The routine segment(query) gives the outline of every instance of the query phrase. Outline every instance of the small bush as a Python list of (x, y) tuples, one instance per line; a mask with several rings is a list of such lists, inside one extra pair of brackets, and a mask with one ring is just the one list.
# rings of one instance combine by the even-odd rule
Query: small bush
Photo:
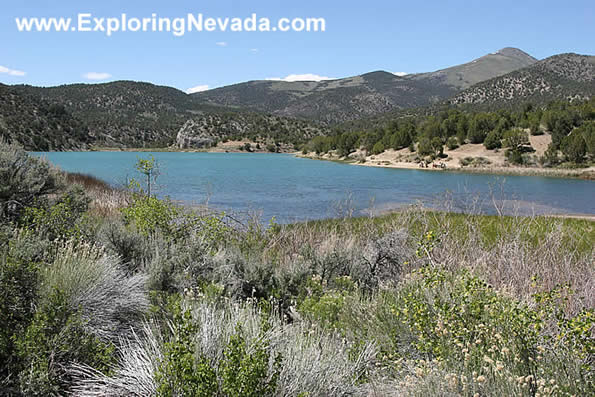
[(38, 199), (56, 191), (59, 185), (59, 175), (51, 169), (49, 164), (43, 160), (30, 156), (18, 145), (8, 144), (0, 139), (0, 181), (0, 218), (11, 220), (17, 218), (23, 209), (31, 205)]
[(19, 374), (20, 390), (26, 395), (38, 396), (59, 395), (67, 391), (71, 382), (67, 369), (72, 363), (86, 364), (100, 371), (108, 371), (112, 361), (113, 345), (102, 342), (95, 336), (87, 332), (80, 314), (69, 305), (68, 298), (64, 292), (56, 289), (45, 298), (42, 305), (36, 312), (30, 324), (22, 336), (16, 340), (18, 355), (22, 362), (22, 368)]
[(486, 149), (491, 150), (497, 149), (502, 147), (502, 141), (501, 143), (502, 136), (500, 132), (496, 130), (494, 130), (487, 134), (487, 135), (483, 143), (486, 148)]
[(446, 145), (449, 150), (454, 150), (459, 147), (459, 144), (457, 138), (453, 136), (452, 136), (447, 139)]
[(45, 236), (50, 240), (65, 240), (75, 238), (82, 238), (84, 234), (84, 229), (79, 222), (83, 214), (87, 211), (90, 200), (79, 186), (76, 186), (59, 197), (54, 203), (50, 204), (44, 203), (26, 208), (22, 214), (21, 224), (29, 228), (35, 229), (38, 234)]

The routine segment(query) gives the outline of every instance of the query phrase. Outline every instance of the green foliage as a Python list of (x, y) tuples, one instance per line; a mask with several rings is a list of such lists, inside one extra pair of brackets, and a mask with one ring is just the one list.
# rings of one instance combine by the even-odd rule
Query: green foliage
[(121, 210), (126, 224), (133, 224), (140, 233), (146, 236), (153, 234), (159, 231), (168, 236), (174, 237), (178, 237), (176, 232), (177, 228), (175, 221), (181, 214), (181, 209), (168, 200), (161, 200), (152, 196), (142, 197), (144, 196), (135, 196), (130, 205)]
[(25, 209), (20, 223), (29, 228), (34, 229), (40, 234), (45, 236), (51, 240), (62, 239), (81, 238), (84, 232), (79, 221), (88, 208), (91, 199), (87, 197), (81, 187), (76, 186), (59, 197), (55, 202), (51, 204), (40, 202), (36, 206), (32, 206)]
[(42, 151), (84, 149), (95, 139), (89, 133), (88, 126), (61, 105), (43, 98), (37, 93), (22, 92), (24, 86), (17, 87), (0, 84), (0, 139), (6, 139), (10, 142), (17, 143), (28, 150)]
[(0, 316), (1, 320), (0, 325), (0, 377), (5, 380), (20, 370), (20, 362), (16, 355), (14, 342), (18, 335), (22, 334), (32, 319), (35, 310), (34, 305), (37, 299), (38, 265), (10, 257), (6, 251), (0, 255)]
[(472, 118), (471, 118), (468, 131), (467, 138), (471, 143), (477, 144), (482, 143), (486, 137), (488, 133), (496, 128), (497, 117), (495, 114), (483, 113), (478, 113)]
[(380, 154), (381, 153), (385, 151), (385, 147), (383, 143), (381, 142), (377, 142), (372, 149), (371, 153), (374, 155)]
[(595, 120), (590, 120), (592, 121), (587, 122), (575, 131), (578, 134), (582, 134), (586, 144), (588, 154), (593, 158), (595, 158)]
[(98, 370), (108, 372), (113, 359), (114, 346), (102, 342), (96, 337), (87, 333), (79, 313), (71, 309), (65, 294), (59, 290), (55, 291), (45, 298), (42, 304), (37, 310), (30, 324), (22, 335), (16, 339), (17, 354), (22, 363), (22, 369), (19, 375), (21, 391), (27, 395), (37, 395), (42, 396), (65, 393), (69, 384), (69, 377), (66, 371), (66, 366), (70, 363), (75, 362), (89, 365)]
[(135, 169), (140, 173), (145, 176), (146, 180), (146, 186), (147, 196), (151, 196), (151, 188), (155, 181), (159, 173), (159, 166), (155, 159), (153, 155), (149, 155), (149, 157), (145, 159), (137, 157), (137, 162), (135, 165)]
[[(213, 362), (196, 349), (197, 327), (189, 309), (183, 309), (179, 300), (170, 305), (173, 317), (171, 326), (172, 332), (170, 340), (165, 343), (163, 357), (157, 370), (156, 379), (158, 386), (157, 391), (160, 396), (177, 396), (181, 395), (204, 396), (244, 396), (248, 397), (273, 396), (279, 379), (282, 356), (278, 353), (273, 359), (269, 343), (259, 339), (249, 346), (240, 324), (237, 325), (235, 334), (231, 335), (223, 351), (223, 356), (219, 362)], [(267, 328), (263, 326), (261, 332), (265, 332)]]
[(340, 325), (340, 314), (345, 304), (350, 289), (337, 288), (330, 291), (324, 291), (322, 280), (319, 276), (313, 276), (306, 285), (309, 295), (300, 302), (298, 308), (301, 313), (318, 324), (327, 329), (337, 329)]
[(0, 139), (0, 182), (0, 219), (15, 220), (25, 207), (32, 205), (35, 201), (56, 191), (59, 183), (57, 174), (50, 167), (48, 163), (27, 153), (18, 145), (6, 143)]
[(522, 155), (526, 148), (530, 143), (526, 132), (522, 130), (516, 129), (504, 131), (503, 135), (505, 146), (510, 149), (506, 153), (508, 159), (511, 163), (516, 164), (520, 164), (524, 163), (525, 159)]
[[(458, 368), (462, 365), (489, 378), (499, 378), (505, 383), (507, 377), (532, 376), (535, 383), (537, 378), (556, 379), (556, 383), (567, 392), (581, 395), (589, 391), (590, 365), (587, 360), (580, 370), (552, 355), (547, 355), (545, 351), (556, 351), (560, 356), (569, 353), (585, 358), (593, 351), (593, 344), (590, 338), (590, 330), (594, 323), (592, 310), (580, 313), (575, 316), (566, 316), (557, 300), (563, 295), (561, 290), (556, 289), (550, 292), (535, 295), (536, 308), (531, 308), (497, 292), (482, 280), (464, 271), (456, 274), (433, 268), (423, 268), (416, 272), (413, 281), (400, 290), (392, 309), (395, 316), (409, 327), (417, 351), (444, 363), (447, 367)], [(544, 330), (552, 324), (557, 324), (557, 329), (553, 335)]]
[(253, 346), (247, 346), (246, 340), (243, 334), (242, 328), (238, 325), (236, 329), (236, 334), (232, 335), (223, 353), (224, 357), (220, 365), (221, 378), (222, 384), (222, 392), (227, 396), (244, 396), (248, 397), (273, 396), (275, 392), (280, 372), (282, 356), (278, 353), (275, 357), (272, 371), (269, 370), (270, 348), (267, 343), (259, 341)]
[(502, 147), (502, 136), (500, 132), (496, 130), (494, 130), (487, 134), (487, 135), (483, 143), (486, 148), (486, 149), (491, 150), (497, 149)]
[(587, 152), (587, 147), (584, 136), (579, 130), (575, 130), (569, 135), (563, 138), (561, 145), (561, 149), (563, 154), (572, 162), (577, 163), (582, 163)]
[(417, 152), (422, 156), (426, 156), (434, 154), (434, 149), (432, 145), (432, 143), (430, 139), (426, 137), (422, 137), (419, 142), (417, 149)]
[(447, 139), (446, 145), (449, 150), (453, 150), (459, 147), (458, 139), (452, 136)]
[(181, 304), (178, 299), (169, 306), (173, 310), (172, 329), (173, 334), (170, 340), (165, 343), (163, 351), (163, 358), (159, 365), (155, 378), (157, 385), (157, 392), (159, 396), (170, 397), (183, 395), (185, 396), (209, 397), (218, 395), (218, 384), (216, 371), (211, 365), (208, 359), (201, 355), (195, 360), (196, 353), (194, 342), (198, 329), (193, 322), (190, 311), (181, 309)]
[[(467, 143), (484, 143), (489, 150), (501, 147), (504, 134), (511, 131), (520, 131), (529, 128), (532, 135), (543, 134), (541, 124), (551, 134), (554, 147), (558, 150), (563, 139), (577, 126), (587, 143), (587, 151), (593, 152), (595, 145), (592, 130), (595, 100), (584, 102), (571, 103), (563, 102), (552, 102), (546, 107), (524, 106), (515, 112), (505, 110), (475, 113), (470, 110), (453, 108), (415, 117), (398, 118), (386, 123), (384, 127), (366, 131), (346, 132), (339, 130), (332, 136), (319, 136), (312, 139), (304, 148), (305, 152), (314, 151), (319, 155), (336, 149), (341, 158), (361, 147), (374, 154), (380, 153), (380, 148), (397, 150), (407, 147), (413, 148), (417, 142), (419, 156), (441, 156), (439, 141), (446, 144), (450, 151), (454, 149), (457, 142), (461, 145)], [(513, 143), (518, 149), (511, 149), (509, 160), (513, 162), (522, 162), (526, 159), (521, 155), (529, 148), (520, 148), (517, 143)]]

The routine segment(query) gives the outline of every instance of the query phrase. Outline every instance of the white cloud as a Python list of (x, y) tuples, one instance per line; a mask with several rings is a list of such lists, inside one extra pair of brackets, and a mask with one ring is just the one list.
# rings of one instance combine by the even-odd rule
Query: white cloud
[(217, 42), (216, 45), (218, 46), (225, 47), (229, 44), (226, 42), (220, 41), (222, 42)]
[(259, 49), (258, 48), (253, 48), (249, 50), (253, 53), (255, 53), (259, 52)]
[(199, 85), (194, 87), (193, 87), (186, 90), (187, 93), (189, 94), (206, 91), (210, 88), (209, 87), (208, 85)]
[(391, 72), (395, 75), (400, 77), (404, 76), (408, 74), (407, 72)]
[(108, 73), (102, 72), (90, 72), (83, 74), (83, 77), (89, 80), (104, 80), (108, 79), (113, 76), (112, 75)]
[(282, 81), (290, 82), (305, 81), (316, 81), (329, 80), (333, 80), (334, 78), (312, 74), (291, 74), (283, 78), (268, 78), (265, 80)]
[(0, 65), (0, 73), (5, 73), (12, 76), (24, 76), (26, 73), (23, 71), (11, 69)]

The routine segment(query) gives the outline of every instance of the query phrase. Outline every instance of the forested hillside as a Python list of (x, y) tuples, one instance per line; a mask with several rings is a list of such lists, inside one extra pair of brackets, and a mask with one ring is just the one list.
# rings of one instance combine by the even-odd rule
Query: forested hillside
[(410, 151), (417, 153), (419, 162), (426, 157), (431, 159), (442, 158), (445, 147), (452, 149), (465, 144), (483, 144), (487, 150), (505, 149), (508, 160), (514, 164), (526, 164), (534, 162), (530, 156), (532, 149), (529, 144), (528, 135), (551, 134), (551, 143), (543, 157), (537, 160), (543, 165), (553, 166), (565, 161), (580, 163), (591, 161), (595, 158), (595, 98), (585, 102), (552, 102), (544, 107), (525, 104), (519, 111), (501, 110), (492, 112), (466, 111), (456, 108), (450, 108), (429, 116), (415, 116), (395, 118), (385, 126), (369, 130), (349, 132), (340, 132), (328, 137), (316, 137), (303, 148), (304, 153), (313, 152), (320, 154), (332, 151), (342, 158), (360, 149), (372, 154), (378, 154), (389, 149), (397, 150), (409, 147)]
[(88, 126), (81, 120), (74, 116), (62, 105), (45, 101), (31, 93), (25, 93), (0, 83), (0, 136), (5, 140), (17, 142), (27, 149), (44, 151), (51, 150), (65, 150), (86, 149), (95, 139), (90, 135)]

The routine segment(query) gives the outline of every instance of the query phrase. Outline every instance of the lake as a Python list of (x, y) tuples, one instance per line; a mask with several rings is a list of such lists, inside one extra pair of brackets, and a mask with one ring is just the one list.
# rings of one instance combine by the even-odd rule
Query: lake
[[(539, 214), (595, 214), (595, 181), (529, 176), (495, 176), (491, 175), (365, 167), (299, 158), (285, 154), (197, 153), (158, 152), (153, 154), (160, 165), (161, 173), (157, 180), (157, 195), (192, 205), (204, 203), (208, 199), (209, 206), (224, 210), (243, 212), (260, 211), (265, 221), (275, 216), (278, 222), (286, 222), (343, 216), (352, 211), (354, 215), (385, 212), (406, 205), (420, 202), (427, 206), (469, 212), (496, 213), (493, 197), (506, 213)], [(34, 154), (45, 158), (66, 171), (85, 173), (98, 177), (115, 186), (123, 186), (128, 177), (141, 178), (134, 168), (138, 156), (145, 158), (152, 153), (122, 152), (51, 152)]]

